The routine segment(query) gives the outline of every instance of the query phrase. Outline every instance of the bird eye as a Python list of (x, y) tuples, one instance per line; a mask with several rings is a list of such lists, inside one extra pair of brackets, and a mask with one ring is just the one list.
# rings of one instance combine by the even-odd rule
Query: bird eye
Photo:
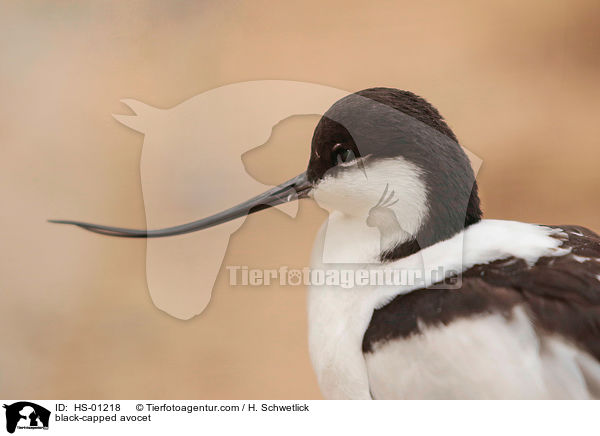
[(352, 161), (357, 158), (356, 157), (355, 153), (350, 149), (346, 148), (340, 148), (334, 151), (333, 161), (334, 161), (336, 165), (343, 163), (347, 163)]

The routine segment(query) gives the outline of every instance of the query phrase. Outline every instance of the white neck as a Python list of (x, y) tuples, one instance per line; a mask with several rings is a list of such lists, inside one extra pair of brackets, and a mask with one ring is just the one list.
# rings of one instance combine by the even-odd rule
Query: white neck
[(323, 263), (344, 264), (375, 264), (380, 263), (381, 252), (394, 248), (397, 244), (408, 241), (412, 237), (398, 225), (393, 222), (387, 223), (382, 222), (372, 227), (367, 224), (365, 219), (343, 214), (334, 210), (329, 216), (328, 221), (324, 224), (320, 238), (316, 242), (313, 256), (322, 257), (318, 260)]

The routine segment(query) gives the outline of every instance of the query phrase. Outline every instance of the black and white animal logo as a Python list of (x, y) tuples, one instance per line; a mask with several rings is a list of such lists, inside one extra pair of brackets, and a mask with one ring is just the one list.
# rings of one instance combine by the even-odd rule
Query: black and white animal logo
[(25, 401), (21, 401), (8, 405), (2, 405), (6, 410), (6, 429), (8, 433), (14, 433), (17, 428), (22, 429), (48, 429), (50, 416), (51, 412), (47, 409), (34, 403)]

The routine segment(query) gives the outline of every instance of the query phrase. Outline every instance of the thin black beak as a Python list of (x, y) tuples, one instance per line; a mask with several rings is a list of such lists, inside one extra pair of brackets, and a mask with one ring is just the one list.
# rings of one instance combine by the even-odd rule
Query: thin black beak
[(307, 197), (312, 187), (305, 172), (272, 189), (231, 208), (208, 217), (189, 223), (167, 228), (154, 230), (139, 230), (99, 225), (67, 220), (48, 220), (52, 223), (67, 224), (75, 225), (93, 232), (111, 236), (138, 238), (153, 238), (179, 235), (194, 232), (215, 226), (258, 211), (284, 203)]

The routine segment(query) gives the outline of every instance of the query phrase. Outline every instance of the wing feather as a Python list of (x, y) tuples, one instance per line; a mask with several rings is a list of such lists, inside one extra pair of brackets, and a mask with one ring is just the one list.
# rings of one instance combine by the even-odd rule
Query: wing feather
[[(460, 289), (422, 289), (398, 296), (387, 305), (375, 311), (363, 339), (363, 353), (367, 357), (386, 343), (409, 340), (417, 335), (426, 336), (431, 328), (448, 326), (458, 321), (488, 315), (502, 315), (509, 323), (516, 307), (523, 308), (537, 337), (538, 355), (549, 351), (543, 345), (556, 338), (569, 345), (571, 351), (554, 355), (552, 362), (557, 374), (569, 367), (569, 371), (578, 370), (577, 378), (585, 380), (589, 397), (600, 398), (600, 236), (586, 228), (575, 226), (553, 226), (563, 230), (563, 234), (559, 236), (563, 241), (562, 247), (571, 249), (569, 254), (557, 257), (541, 257), (532, 267), (522, 259), (513, 257), (475, 266), (462, 273), (462, 285)], [(527, 329), (521, 329), (523, 335)]]

